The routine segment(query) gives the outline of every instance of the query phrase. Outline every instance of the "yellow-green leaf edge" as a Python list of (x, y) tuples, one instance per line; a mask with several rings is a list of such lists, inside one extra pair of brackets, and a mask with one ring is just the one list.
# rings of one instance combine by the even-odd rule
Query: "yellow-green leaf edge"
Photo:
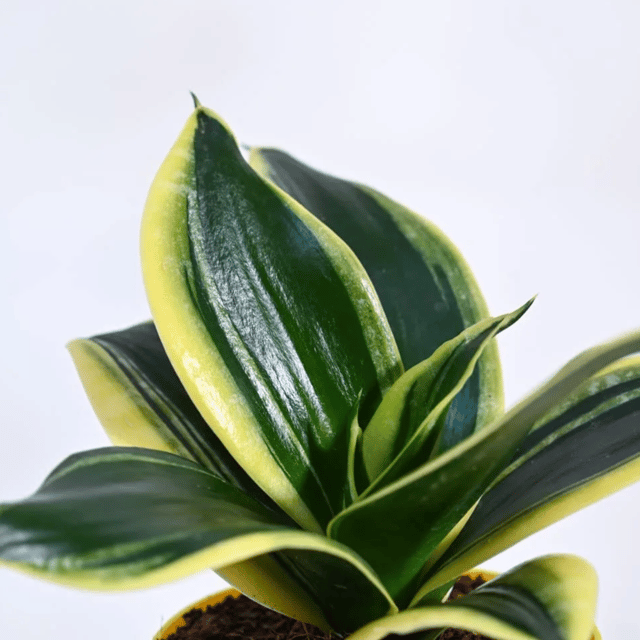
[[(374, 189), (362, 184), (357, 185), (372, 197), (382, 207), (387, 210), (398, 226), (405, 234), (410, 243), (423, 255), (436, 253), (434, 263), (455, 264), (463, 289), (469, 288), (470, 297), (460, 309), (466, 326), (472, 326), (476, 321), (474, 317), (487, 318), (491, 315), (476, 279), (466, 260), (457, 247), (439, 227), (429, 220)], [(477, 365), (480, 377), (480, 388), (485, 391), (484, 402), (478, 404), (477, 429), (489, 424), (505, 411), (503, 379), (497, 342), (493, 341), (486, 348)], [(430, 236), (436, 237), (439, 243), (426, 245), (425, 237), (415, 231), (412, 224), (417, 218)]]
[(117, 446), (135, 446), (169, 452), (189, 458), (177, 440), (173, 439), (157, 418), (146, 402), (130, 383), (108, 352), (91, 340), (77, 339), (67, 345), (90, 403), (110, 441)]
[[(186, 181), (193, 159), (192, 143), (199, 113), (204, 113), (228, 128), (222, 119), (209, 109), (199, 106), (192, 114), (154, 179), (144, 210), (141, 239), (142, 268), (149, 301), (157, 329), (171, 363), (197, 408), (235, 459), (239, 461), (255, 482), (273, 498), (287, 514), (309, 531), (322, 532), (319, 524), (258, 435), (254, 417), (243, 402), (242, 397), (219, 352), (206, 337), (207, 332), (184, 285), (182, 274), (183, 263), (190, 254), (185, 224), (182, 229), (176, 228), (175, 212), (185, 210)], [(303, 220), (316, 236), (343, 279), (353, 280), (355, 271), (369, 298), (370, 308), (358, 307), (362, 326), (366, 327), (373, 322), (386, 324), (380, 303), (364, 270), (349, 248), (332, 232), (291, 198), (278, 191), (281, 197)], [(383, 347), (377, 340), (376, 349), (384, 348), (397, 364), (393, 371), (377, 371), (383, 393), (402, 372), (399, 355), (387, 323), (383, 334), (391, 337)], [(375, 337), (365, 331), (365, 339), (372, 347)], [(206, 354), (206, 367), (201, 355)]]
[[(512, 519), (506, 526), (483, 538), (466, 552), (445, 565), (429, 578), (414, 598), (415, 603), (424, 597), (432, 590), (452, 579), (474, 566), (497, 554), (536, 532), (636, 482), (640, 477), (640, 456), (586, 483), (577, 489), (543, 504)], [(598, 361), (608, 345), (600, 345), (582, 353), (573, 360), (545, 385), (518, 405), (512, 412), (517, 415), (516, 409), (521, 406), (526, 409), (528, 404), (533, 404), (566, 371), (574, 374), (575, 364), (590, 359)], [(637, 350), (640, 346), (640, 331), (622, 336), (608, 344), (611, 348), (621, 347), (623, 356), (631, 350)], [(640, 363), (640, 356), (631, 356), (609, 364), (598, 371), (597, 366), (592, 375), (603, 375), (616, 372), (634, 362)], [(438, 563), (435, 556), (427, 564), (427, 568)]]
[[(564, 640), (600, 640), (600, 635), (593, 622), (595, 614), (597, 595), (597, 576), (592, 566), (580, 557), (568, 555), (554, 555), (539, 558), (519, 566), (497, 577), (494, 582), (529, 589), (532, 584), (539, 585), (534, 594), (537, 600), (544, 606), (563, 633)], [(498, 640), (543, 640), (494, 617), (476, 609), (459, 606), (454, 607), (444, 604), (412, 608), (372, 622), (350, 635), (348, 640), (381, 640), (389, 634), (403, 635), (435, 628), (462, 628)], [(572, 606), (566, 607), (568, 601)]]
[[(178, 442), (173, 440), (154, 415), (143, 398), (132, 386), (108, 353), (92, 340), (78, 339), (67, 345), (93, 408), (110, 440), (117, 446), (134, 446), (160, 450), (188, 457)], [(273, 559), (266, 555), (246, 560), (215, 570), (221, 577), (247, 595), (284, 614), (315, 625), (323, 629), (330, 629), (318, 605), (291, 578)]]
[[(200, 572), (205, 567), (228, 574), (231, 578), (245, 581), (247, 576), (238, 576), (239, 569), (249, 568), (254, 577), (262, 574), (260, 578), (265, 585), (270, 577), (263, 569), (270, 570), (269, 564), (262, 566), (242, 565), (245, 561), (283, 550), (310, 550), (328, 554), (343, 559), (353, 566), (371, 582), (388, 602), (390, 614), (397, 612), (397, 607), (378, 578), (371, 569), (345, 546), (312, 533), (300, 531), (270, 532), (247, 534), (203, 549), (164, 566), (136, 575), (124, 574), (119, 569), (88, 571), (74, 571), (73, 567), (61, 562), (57, 571), (46, 570), (16, 562), (0, 561), (0, 566), (6, 566), (16, 571), (58, 584), (95, 591), (121, 591), (148, 588), (179, 579)], [(276, 584), (286, 584), (286, 577), (278, 575)], [(305, 605), (306, 612), (313, 611), (310, 606)]]

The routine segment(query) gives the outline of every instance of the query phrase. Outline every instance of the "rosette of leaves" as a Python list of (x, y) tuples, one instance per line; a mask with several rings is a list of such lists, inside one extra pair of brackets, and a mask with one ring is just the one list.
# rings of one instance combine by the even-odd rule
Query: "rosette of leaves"
[(443, 597), (456, 577), (537, 530), (636, 480), (640, 474), (640, 360), (625, 357), (640, 349), (640, 332), (583, 352), (525, 400), (505, 413), (495, 336), (516, 321), (529, 306), (492, 318), (461, 255), (434, 225), (370, 188), (319, 173), (278, 150), (255, 148), (243, 154), (223, 120), (198, 104), (161, 168), (150, 191), (142, 228), (142, 264), (153, 320), (116, 332), (72, 342), (70, 349), (94, 409), (115, 446), (75, 454), (60, 464), (29, 499), (0, 507), (0, 559), (5, 565), (65, 584), (94, 589), (129, 589), (165, 582), (210, 567), (252, 598), (293, 617), (359, 640), (419, 632), (433, 639), (446, 627), (461, 627), (503, 640), (588, 640), (594, 632), (596, 578), (589, 564), (574, 556), (541, 557), (502, 575), (463, 598), (443, 604)]

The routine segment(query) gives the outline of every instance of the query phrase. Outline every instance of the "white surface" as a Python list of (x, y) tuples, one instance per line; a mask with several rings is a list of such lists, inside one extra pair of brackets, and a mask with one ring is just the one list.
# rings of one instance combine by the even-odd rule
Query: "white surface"
[[(509, 311), (537, 292), (541, 295), (527, 316), (501, 338), (508, 403), (512, 403), (580, 350), (640, 324), (639, 272), (640, 134), (639, 44), (640, 6), (635, 0), (539, 2), (516, 0), (473, 2), (280, 1), (86, 2), (5, 0), (0, 11), (0, 170), (2, 190), (0, 253), (3, 294), (2, 445), (0, 452), (0, 500), (19, 498), (34, 490), (47, 472), (70, 452), (106, 444), (62, 345), (69, 339), (123, 327), (148, 317), (138, 266), (137, 237), (140, 214), (151, 179), (191, 110), (189, 89), (220, 113), (246, 143), (278, 145), (321, 169), (366, 182), (428, 216), (448, 233), (471, 263), (494, 313)], [(222, 584), (209, 572), (167, 587), (129, 594), (86, 594), (0, 570), (1, 637), (27, 640), (64, 634), (68, 639), (150, 638), (164, 617)], [(620, 493), (527, 540), (488, 565), (502, 569), (544, 552), (567, 551), (585, 555), (597, 568), (601, 581), (599, 620), (605, 639), (630, 640), (640, 637), (637, 609), (640, 555), (636, 539), (640, 485)]]

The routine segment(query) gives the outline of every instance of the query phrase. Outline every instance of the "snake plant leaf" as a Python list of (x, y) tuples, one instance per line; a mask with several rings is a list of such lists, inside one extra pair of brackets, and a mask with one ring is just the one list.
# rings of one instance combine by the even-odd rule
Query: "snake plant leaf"
[[(269, 509), (199, 465), (172, 454), (145, 449), (113, 447), (72, 455), (52, 472), (34, 495), (20, 502), (0, 506), (0, 562), (50, 580), (79, 587), (104, 590), (146, 587), (182, 577), (208, 567), (216, 569), (279, 551), (298, 581), (304, 580), (304, 588), (320, 606), (332, 628), (351, 631), (370, 619), (397, 610), (372, 570), (354, 552), (322, 536), (299, 530), (286, 515)], [(347, 602), (344, 598), (346, 587), (355, 589), (359, 597)]]
[(533, 533), (640, 478), (640, 358), (635, 357), (615, 364), (593, 377), (541, 419), (520, 446), (512, 462), (496, 480), (482, 498), (465, 526), (437, 564), (436, 569), (451, 574), (475, 565)]
[(120, 331), (72, 341), (68, 346), (88, 397), (107, 434), (114, 445), (140, 447), (170, 452), (199, 463), (212, 472), (270, 507), (275, 505), (251, 479), (224, 447), (194, 406), (171, 365), (152, 322), (145, 322)]
[[(567, 364), (548, 382), (513, 408), (502, 418), (401, 479), (373, 494), (360, 499), (337, 516), (328, 526), (328, 535), (352, 548), (370, 563), (394, 598), (402, 608), (412, 589), (417, 589), (419, 582), (424, 582), (427, 570), (425, 563), (446, 536), (475, 504), (487, 488), (506, 467), (532, 427), (557, 404), (559, 398), (566, 397), (592, 376), (614, 362), (640, 349), (640, 330), (586, 351)], [(457, 576), (438, 571), (437, 579), (431, 578), (423, 588), (426, 593)], [(360, 535), (361, 531), (372, 532), (365, 537)], [(411, 511), (403, 505), (416, 505)]]
[(386, 394), (363, 435), (363, 456), (369, 478), (375, 480), (363, 495), (367, 495), (416, 468), (420, 464), (450, 448), (471, 434), (463, 420), (444, 422), (449, 406), (472, 374), (479, 359), (497, 333), (509, 327), (521, 317), (534, 301), (530, 301), (514, 312), (480, 322), (440, 346), (432, 356), (403, 374)]
[(351, 412), (362, 395), (361, 414), (368, 421), (385, 391), (403, 371), (397, 347), (371, 282), (353, 252), (327, 227), (295, 201), (258, 175), (244, 160), (231, 133), (216, 115), (200, 106), (193, 113), (153, 183), (145, 209), (142, 233), (143, 273), (154, 320), (172, 365), (199, 411), (235, 459), (270, 497), (306, 529), (321, 532), (331, 517), (341, 509), (346, 482)]
[[(272, 509), (278, 508), (255, 484), (228, 453), (193, 405), (172, 368), (152, 322), (146, 322), (118, 332), (72, 341), (69, 348), (88, 396), (109, 437), (115, 445), (150, 448), (177, 454), (200, 463), (210, 471)], [(323, 627), (328, 625), (317, 605), (281, 565), (275, 553), (248, 559), (217, 571), (225, 580), (264, 604), (285, 614)]]
[(443, 628), (459, 628), (499, 640), (590, 640), (595, 628), (594, 620), (597, 590), (597, 578), (591, 565), (576, 556), (557, 555), (539, 558), (519, 566), (474, 590), (470, 595), (438, 605), (420, 606), (370, 623), (350, 636), (350, 640), (380, 640), (390, 634), (406, 635), (424, 631), (433, 630), (427, 639), (437, 638)]
[[(315, 170), (280, 150), (265, 148), (252, 148), (249, 162), (261, 174), (294, 198), (341, 237), (354, 251), (372, 280), (394, 334), (404, 365), (408, 369), (430, 357), (439, 346), (489, 315), (484, 299), (468, 266), (454, 245), (437, 227), (412, 211), (369, 187), (337, 178)], [(503, 408), (502, 380), (496, 345), (491, 343), (480, 360), (478, 367), (451, 406), (447, 419), (466, 432), (477, 430), (499, 415)]]

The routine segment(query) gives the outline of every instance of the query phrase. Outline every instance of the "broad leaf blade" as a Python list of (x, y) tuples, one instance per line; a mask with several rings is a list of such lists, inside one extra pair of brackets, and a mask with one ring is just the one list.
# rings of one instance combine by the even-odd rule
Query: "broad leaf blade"
[[(132, 448), (106, 448), (73, 455), (53, 471), (34, 495), (21, 502), (0, 506), (0, 561), (13, 567), (63, 584), (103, 590), (138, 588), (166, 582), (207, 568), (222, 568), (277, 551), (298, 572), (294, 577), (320, 606), (332, 626), (343, 631), (356, 628), (372, 616), (383, 615), (394, 608), (387, 594), (366, 564), (348, 549), (323, 537), (296, 529), (288, 518), (267, 508), (198, 465), (168, 453)], [(352, 585), (357, 585), (359, 599), (344, 605), (342, 589)]]
[(477, 362), (499, 332), (509, 327), (521, 317), (531, 305), (532, 300), (513, 313), (482, 321), (440, 346), (430, 358), (415, 366), (400, 377), (385, 396), (364, 433), (363, 440), (363, 451), (369, 477), (374, 481), (365, 493), (368, 494), (408, 473), (424, 462), (450, 448), (471, 434), (464, 420), (448, 421), (444, 419), (453, 400), (473, 374)]
[(86, 392), (108, 436), (115, 445), (141, 447), (170, 452), (199, 463), (226, 481), (242, 489), (263, 503), (273, 506), (272, 502), (259, 488), (227, 451), (196, 409), (170, 364), (153, 323), (147, 322), (120, 331), (72, 341), (69, 348)]
[[(380, 640), (391, 633), (404, 635), (432, 629), (457, 628), (467, 630), (498, 640), (589, 640), (594, 632), (594, 620), (597, 590), (597, 579), (592, 567), (582, 559), (572, 556), (549, 556), (526, 563), (487, 583), (466, 596), (443, 604), (414, 608), (369, 624), (351, 636), (349, 640)], [(435, 632), (428, 638), (435, 638), (439, 632)]]
[[(250, 162), (255, 169), (294, 198), (332, 229), (351, 247), (366, 269), (375, 287), (394, 334), (404, 364), (407, 369), (428, 358), (440, 345), (489, 315), (483, 297), (469, 268), (457, 249), (437, 227), (403, 206), (370, 188), (316, 171), (277, 149), (254, 148), (251, 152)], [(452, 405), (448, 419), (458, 423), (464, 415), (464, 431), (472, 431), (481, 427), (499, 414), (503, 405), (502, 383), (497, 348), (492, 344), (479, 363), (478, 371), (472, 376)]]
[[(337, 516), (329, 525), (329, 535), (354, 549), (372, 565), (392, 595), (401, 605), (425, 575), (430, 566), (425, 564), (438, 545), (474, 505), (494, 479), (503, 471), (534, 424), (585, 381), (611, 363), (640, 349), (640, 331), (585, 351), (569, 363), (548, 382), (512, 409), (501, 419), (400, 480), (357, 502)], [(434, 589), (456, 576), (439, 572), (436, 579), (429, 580), (424, 589)], [(375, 531), (375, 535), (361, 537), (359, 531)], [(409, 511), (403, 505), (417, 505)]]
[(227, 448), (251, 476), (287, 513), (308, 529), (319, 531), (342, 506), (347, 470), (350, 414), (362, 393), (361, 412), (369, 418), (381, 396), (402, 371), (397, 349), (376, 295), (360, 263), (344, 243), (300, 205), (257, 175), (244, 161), (230, 132), (214, 113), (199, 107), (190, 119), (155, 180), (146, 205), (142, 237), (143, 269), (153, 316), (170, 359), (194, 403)]
[[(229, 454), (195, 408), (172, 368), (152, 322), (147, 322), (122, 331), (71, 342), (69, 348), (88, 396), (107, 434), (115, 445), (141, 447), (174, 453), (200, 463), (211, 472), (244, 491), (272, 510), (276, 505), (247, 475)], [(270, 607), (308, 622), (323, 624), (324, 617), (311, 598), (301, 593), (300, 586), (274, 558), (267, 555), (243, 561), (218, 571), (226, 581)]]
[(474, 566), (540, 529), (640, 478), (640, 359), (635, 358), (614, 365), (591, 379), (540, 421), (518, 449), (513, 461), (497, 479), (482, 498), (466, 525), (433, 570), (459, 573), (461, 567)]

